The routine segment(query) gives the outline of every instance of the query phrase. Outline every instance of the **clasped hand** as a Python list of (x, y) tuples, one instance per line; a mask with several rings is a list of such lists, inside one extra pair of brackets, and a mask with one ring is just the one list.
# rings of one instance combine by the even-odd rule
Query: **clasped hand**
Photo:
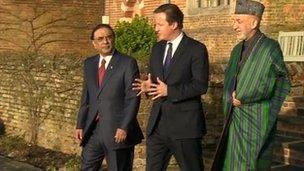
[(236, 93), (237, 92), (233, 91), (232, 96), (232, 102), (235, 107), (237, 107), (241, 106), (241, 101), (237, 99), (236, 98)]
[(145, 80), (139, 79), (135, 79), (135, 81), (132, 85), (133, 87), (132, 89), (136, 91), (138, 91), (137, 96), (142, 95), (140, 94), (145, 93), (153, 98), (151, 99), (154, 100), (158, 98), (167, 96), (167, 85), (163, 82), (157, 77), (157, 83), (152, 83), (151, 76), (151, 74), (148, 74), (148, 78)]

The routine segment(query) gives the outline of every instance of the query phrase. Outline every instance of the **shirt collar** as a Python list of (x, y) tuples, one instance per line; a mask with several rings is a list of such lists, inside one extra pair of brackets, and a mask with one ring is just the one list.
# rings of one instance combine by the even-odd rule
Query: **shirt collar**
[(183, 33), (182, 31), (175, 39), (171, 41), (167, 41), (167, 43), (171, 42), (173, 46), (178, 46), (182, 39), (184, 34)]
[(99, 55), (100, 59), (105, 59), (107, 62), (107, 59), (110, 59), (113, 55), (102, 56), (101, 54)]
[(252, 36), (249, 40), (245, 41), (244, 42), (244, 47), (247, 47), (252, 45), (256, 43), (256, 42), (259, 38), (261, 35), (262, 34), (260, 30), (256, 30), (258, 31), (253, 35), (255, 36)]
[(114, 53), (114, 49), (113, 52), (109, 55), (104, 56), (100, 54), (99, 53), (100, 60), (103, 59), (105, 59), (108, 63), (109, 59), (111, 59)]
[(99, 54), (99, 62), (98, 67), (102, 66), (101, 65), (102, 58), (103, 59), (106, 61), (105, 66), (106, 69), (109, 64), (112, 57), (113, 57), (114, 52), (113, 50), (112, 54), (105, 56), (101, 56), (103, 55)]

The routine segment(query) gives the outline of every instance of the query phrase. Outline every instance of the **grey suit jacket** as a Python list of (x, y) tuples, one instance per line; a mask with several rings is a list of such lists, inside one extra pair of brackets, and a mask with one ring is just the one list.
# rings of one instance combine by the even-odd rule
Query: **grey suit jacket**
[[(97, 112), (100, 116), (99, 120), (101, 128), (98, 134), (101, 135), (107, 147), (113, 149), (125, 148), (140, 143), (143, 138), (142, 132), (140, 128), (136, 117), (138, 112), (140, 100), (136, 95), (136, 92), (132, 90), (132, 83), (134, 79), (139, 77), (139, 72), (136, 60), (128, 56), (121, 54), (116, 49), (106, 70), (106, 73), (102, 84), (99, 88), (97, 81), (98, 75), (98, 69), (99, 55), (87, 58), (84, 63), (84, 78), (83, 89), (80, 108), (78, 113), (77, 128), (83, 129), (84, 136), (81, 145), (85, 145), (92, 133), (93, 129), (95, 129)], [(115, 133), (117, 128), (121, 128), (127, 131), (127, 137), (125, 143), (116, 143), (114, 140)]]

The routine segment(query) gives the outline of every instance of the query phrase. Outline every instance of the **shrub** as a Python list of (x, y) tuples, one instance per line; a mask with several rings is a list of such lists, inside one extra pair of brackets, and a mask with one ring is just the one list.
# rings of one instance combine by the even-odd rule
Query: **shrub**
[(148, 18), (136, 16), (130, 23), (128, 22), (122, 21), (124, 22), (118, 22), (115, 28), (116, 38), (116, 48), (121, 52), (132, 56), (141, 62), (146, 61), (150, 53), (152, 47), (156, 42), (156, 35), (153, 28), (149, 22)]

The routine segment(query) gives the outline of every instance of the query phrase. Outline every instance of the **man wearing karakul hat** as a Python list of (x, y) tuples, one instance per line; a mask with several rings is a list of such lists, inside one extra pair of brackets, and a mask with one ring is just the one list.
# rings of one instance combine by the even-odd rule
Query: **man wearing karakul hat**
[(240, 42), (233, 48), (229, 62), (225, 72), (223, 96), (223, 109), (225, 117), (225, 124), (211, 170), (243, 171), (254, 170), (262, 171), (265, 170), (270, 170), (277, 117), (283, 102), (290, 89), (290, 83), (280, 47), (278, 42), (265, 36), (259, 29), (260, 23), (265, 6), (258, 2), (250, 0), (238, 0), (236, 4), (233, 27)]

